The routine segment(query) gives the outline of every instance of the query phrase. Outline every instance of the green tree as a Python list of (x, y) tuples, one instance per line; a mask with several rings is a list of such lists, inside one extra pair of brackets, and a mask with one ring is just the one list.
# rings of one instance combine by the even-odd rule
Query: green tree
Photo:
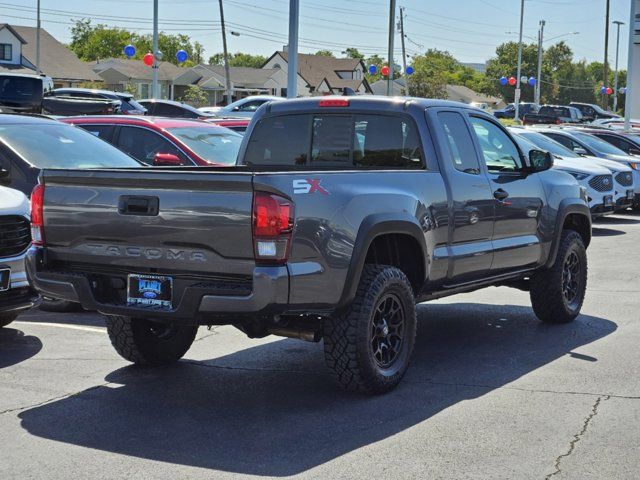
[(138, 96), (138, 88), (136, 84), (132, 82), (128, 82), (124, 87), (124, 91), (134, 96)]
[[(499, 83), (499, 79), (503, 76), (508, 77), (517, 75), (518, 42), (507, 42), (498, 46), (496, 50), (496, 56), (488, 61), (486, 73), (488, 90), (486, 93), (502, 96), (507, 103), (514, 102), (515, 88), (509, 85), (503, 86)], [(529, 77), (536, 77), (537, 67), (538, 50), (536, 44), (523, 44), (521, 75)], [(534, 89), (526, 84), (521, 86), (521, 101), (533, 102), (534, 94)], [(544, 74), (543, 77), (550, 78)]]
[[(385, 59), (377, 55), (374, 55), (364, 59), (365, 67), (365, 77), (370, 84), (383, 78), (384, 78), (380, 73), (380, 69), (387, 63)], [(375, 66), (377, 70), (377, 73), (373, 75), (369, 74), (369, 70), (368, 70), (370, 66)]]
[[(261, 68), (266, 62), (267, 58), (260, 55), (253, 55), (240, 52), (233, 54), (229, 54), (229, 65), (235, 67), (242, 67)], [(209, 57), (209, 65), (224, 65), (224, 56), (222, 52)]]
[(335, 58), (334, 54), (331, 51), (327, 50), (320, 50), (316, 52), (315, 55), (327, 57)]
[(192, 105), (198, 107), (205, 105), (209, 102), (204, 89), (197, 85), (189, 85), (186, 90), (181, 100)]
[(444, 52), (434, 49), (430, 49), (423, 55), (414, 57), (412, 63), (414, 69), (414, 73), (406, 78), (409, 86), (411, 95), (416, 97), (437, 98), (447, 98), (446, 87), (448, 80), (448, 76), (455, 68), (457, 62), (448, 52)]
[(347, 58), (360, 59), (364, 60), (365, 56), (361, 53), (360, 53), (358, 49), (350, 47), (346, 49), (344, 53)]

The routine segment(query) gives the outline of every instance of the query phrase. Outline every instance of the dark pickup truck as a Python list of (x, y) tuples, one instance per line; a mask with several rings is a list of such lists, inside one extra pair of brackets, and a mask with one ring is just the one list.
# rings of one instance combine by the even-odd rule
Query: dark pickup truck
[(575, 107), (567, 106), (543, 105), (537, 113), (532, 113), (524, 115), (521, 122), (528, 125), (535, 124), (552, 124), (575, 123), (580, 123), (584, 120), (581, 111)]
[(459, 103), (413, 99), (330, 97), (267, 103), (257, 111), (242, 144), (238, 167), (215, 168), (87, 170), (45, 170), (32, 196), (34, 243), (26, 263), (31, 282), (45, 295), (76, 302), (105, 314), (112, 344), (123, 358), (139, 364), (164, 364), (178, 361), (188, 350), (200, 325), (232, 324), (253, 338), (270, 334), (324, 342), (326, 363), (345, 388), (374, 393), (385, 392), (399, 383), (407, 368), (416, 336), (416, 303), (489, 286), (508, 286), (529, 291), (535, 314), (546, 323), (569, 323), (579, 314), (585, 293), (587, 269), (586, 249), (591, 239), (591, 219), (584, 192), (569, 174), (552, 170), (552, 156), (541, 151), (522, 152), (507, 131), (492, 116)]

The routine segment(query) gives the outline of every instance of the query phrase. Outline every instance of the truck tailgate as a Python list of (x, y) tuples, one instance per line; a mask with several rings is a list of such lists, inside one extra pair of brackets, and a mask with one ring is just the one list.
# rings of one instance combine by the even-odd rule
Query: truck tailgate
[(42, 174), (45, 187), (44, 227), (48, 261), (124, 269), (139, 273), (144, 272), (160, 273), (167, 272), (204, 275), (250, 275), (255, 265), (252, 241), (252, 174), (248, 172), (182, 171), (142, 169), (129, 170), (97, 170), (93, 171), (47, 170)]

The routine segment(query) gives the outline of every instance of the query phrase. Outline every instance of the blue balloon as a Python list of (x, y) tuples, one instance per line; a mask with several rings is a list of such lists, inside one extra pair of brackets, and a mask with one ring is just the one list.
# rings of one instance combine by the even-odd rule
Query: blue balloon
[(406, 74), (409, 75), (413, 74), (414, 72), (414, 68), (411, 66), (407, 66), (406, 70)]
[(507, 85), (508, 81), (508, 79), (506, 77), (502, 76), (499, 81), (500, 81), (500, 84), (504, 86)]
[(368, 71), (370, 75), (375, 75), (377, 72), (377, 66), (375, 65), (371, 65), (368, 67)]
[(606, 87), (604, 86), (602, 86), (600, 90), (600, 93), (604, 95), (605, 93), (606, 95)]
[(178, 50), (176, 53), (176, 58), (179, 63), (184, 63), (188, 58), (188, 53), (184, 50)]
[(536, 79), (534, 77), (530, 77), (528, 80), (528, 84), (532, 87), (536, 85)]
[(124, 53), (126, 56), (131, 58), (131, 57), (135, 56), (136, 52), (136, 47), (130, 44), (124, 47)]

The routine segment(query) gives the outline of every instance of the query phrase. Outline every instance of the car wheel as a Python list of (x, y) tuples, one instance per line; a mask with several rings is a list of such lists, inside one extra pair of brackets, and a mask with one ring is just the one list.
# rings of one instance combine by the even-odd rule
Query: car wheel
[(586, 248), (581, 237), (577, 232), (570, 230), (564, 230), (561, 235), (559, 249), (554, 263), (551, 268), (538, 271), (531, 279), (530, 297), (535, 314), (542, 321), (546, 323), (567, 323), (572, 321), (579, 315), (585, 296), (587, 281), (587, 261)]
[(3, 313), (5, 314), (0, 314), (0, 328), (5, 327), (15, 320), (17, 318), (18, 314), (14, 313)]
[(157, 322), (145, 319), (122, 316), (108, 315), (105, 320), (110, 340), (117, 353), (125, 359), (133, 363), (147, 365), (165, 365), (174, 363), (184, 356), (194, 341), (199, 326), (179, 326)]
[(39, 307), (42, 310), (52, 312), (66, 313), (80, 311), (81, 309), (81, 305), (75, 302), (68, 301), (54, 298), (44, 297)]
[(347, 311), (325, 322), (324, 327), (324, 350), (326, 363), (339, 384), (346, 389), (373, 394), (385, 393), (398, 385), (408, 368), (415, 341), (417, 324), (415, 301), (411, 285), (404, 273), (397, 268), (389, 266), (365, 265), (355, 299)]

